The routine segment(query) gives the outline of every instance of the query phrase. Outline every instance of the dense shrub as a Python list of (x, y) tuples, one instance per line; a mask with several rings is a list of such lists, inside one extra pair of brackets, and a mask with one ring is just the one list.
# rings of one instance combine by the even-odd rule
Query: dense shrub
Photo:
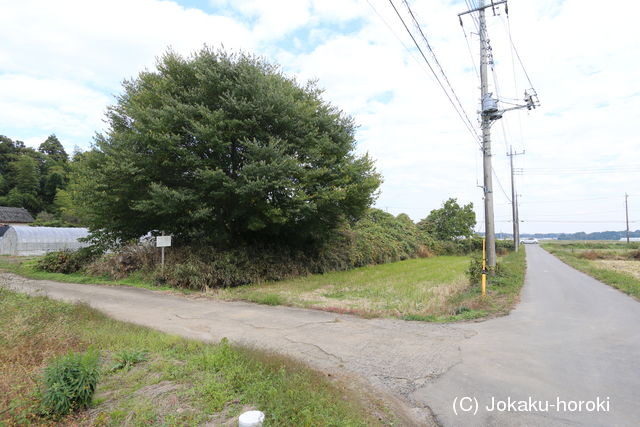
[(94, 247), (86, 247), (74, 251), (68, 250), (58, 251), (49, 253), (37, 261), (36, 268), (43, 271), (68, 274), (77, 272), (84, 269), (89, 263), (98, 258), (101, 252)]
[(96, 352), (90, 351), (84, 354), (72, 353), (56, 358), (46, 367), (43, 380), (42, 401), (42, 411), (43, 415), (56, 419), (66, 415), (71, 412), (86, 407), (90, 404), (94, 394), (99, 374), (99, 369), (98, 365), (99, 357)]
[[(468, 268), (466, 273), (469, 280), (472, 285), (476, 285), (481, 283), (482, 269), (483, 262), (482, 257), (482, 251), (477, 251), (472, 253)], [(496, 251), (499, 256), (505, 256), (513, 252), (513, 241), (496, 241)], [(499, 260), (497, 261), (492, 281), (493, 282), (501, 280), (499, 278), (512, 273), (504, 269), (505, 265)]]
[(466, 273), (470, 283), (473, 285), (480, 284), (482, 276), (483, 270), (483, 261), (481, 252), (474, 252), (471, 256), (468, 269), (467, 269)]
[[(89, 274), (108, 277), (118, 280), (139, 272), (161, 284), (183, 289), (204, 290), (221, 287), (231, 287), (254, 282), (271, 281), (317, 273), (344, 270), (362, 266), (398, 261), (411, 258), (432, 256), (437, 254), (452, 255), (465, 255), (482, 249), (482, 239), (477, 237), (445, 241), (436, 241), (421, 229), (405, 214), (395, 216), (377, 209), (370, 209), (362, 219), (351, 225), (346, 223), (323, 244), (302, 248), (273, 243), (269, 244), (256, 242), (223, 249), (210, 246), (180, 246), (180, 239), (173, 240), (177, 245), (167, 250), (164, 269), (159, 266), (159, 250), (152, 244), (133, 243), (96, 258), (81, 259), (74, 253), (61, 253), (47, 257), (40, 262), (47, 271), (76, 271), (81, 268)], [(77, 265), (66, 270), (58, 266), (70, 264), (66, 258), (79, 259)]]
[(426, 248), (427, 240), (408, 216), (401, 214), (397, 217), (377, 209), (372, 209), (352, 228), (353, 234), (353, 244), (350, 250), (350, 263), (353, 267), (397, 261), (416, 257), (420, 253), (427, 253), (428, 248)]
[(133, 243), (117, 249), (114, 253), (108, 253), (90, 263), (86, 268), (87, 273), (99, 276), (105, 276), (114, 279), (122, 279), (137, 271), (152, 271), (156, 265), (156, 261), (159, 257), (157, 248), (150, 244), (143, 244)]
[(465, 255), (473, 252), (482, 250), (482, 238), (475, 236), (474, 237), (449, 241), (439, 241), (436, 243), (435, 250), (439, 255)]

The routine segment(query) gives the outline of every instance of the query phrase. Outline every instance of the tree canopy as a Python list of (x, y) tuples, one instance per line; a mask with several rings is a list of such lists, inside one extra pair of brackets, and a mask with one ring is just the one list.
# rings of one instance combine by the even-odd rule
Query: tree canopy
[(57, 193), (66, 187), (69, 173), (68, 156), (59, 140), (55, 135), (50, 135), (40, 146), (38, 150), (25, 146), (22, 141), (15, 141), (5, 136), (0, 136), (0, 205), (26, 208), (34, 215), (46, 210), (52, 214), (57, 213), (57, 208), (54, 202)]
[(248, 54), (232, 54), (205, 48), (187, 59), (170, 51), (159, 59), (156, 70), (141, 72), (135, 79), (125, 82), (123, 93), (107, 113), (108, 131), (96, 136), (94, 150), (83, 154), (78, 164), (76, 182), (71, 194), (91, 228), (115, 239), (135, 238), (152, 230), (161, 230), (181, 237), (187, 241), (205, 241), (225, 246), (258, 240), (299, 245), (320, 240), (342, 221), (360, 218), (373, 201), (381, 180), (368, 156), (355, 155), (354, 124), (350, 117), (321, 99), (321, 91), (313, 84), (302, 85), (281, 73), (277, 67)]
[(442, 208), (432, 210), (429, 215), (418, 223), (418, 227), (438, 240), (452, 240), (462, 237), (471, 237), (473, 234), (473, 229), (476, 223), (476, 218), (472, 202), (461, 207), (455, 198), (451, 198), (444, 202)]

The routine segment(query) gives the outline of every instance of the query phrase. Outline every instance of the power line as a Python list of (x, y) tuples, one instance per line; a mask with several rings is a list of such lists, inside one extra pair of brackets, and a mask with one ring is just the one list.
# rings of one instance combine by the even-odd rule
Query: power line
[(497, 182), (499, 187), (506, 198), (509, 202), (510, 203), (512, 203), (512, 201), (507, 194), (498, 177), (494, 169), (492, 167), (492, 172)]
[(416, 17), (408, 3), (407, 0), (402, 0), (405, 6), (410, 15), (415, 26), (418, 30), (437, 66), (440, 72), (448, 86), (460, 109), (463, 113), (467, 121), (473, 129), (473, 125), (460, 101), (449, 80), (447, 76), (429, 42), (417, 20)]
[(512, 48), (516, 56), (525, 75), (529, 84), (529, 87), (532, 88), (534, 87), (523, 63), (515, 45), (513, 41), (510, 24), (510, 20), (508, 14), (507, 15), (507, 19), (509, 40)]
[(480, 142), (480, 138), (471, 125), (469, 119), (465, 120), (462, 113), (458, 109), (448, 92), (427, 58), (419, 44), (405, 22), (392, 0), (388, 0), (404, 27), (406, 31), (409, 35), (423, 58), (425, 62), (434, 76), (458, 115), (465, 125), (467, 129), (472, 135), (475, 142), (482, 147)]
[(420, 61), (415, 56), (411, 50), (402, 40), (397, 34), (392, 27), (378, 11), (369, 0), (366, 0), (369, 5), (376, 14), (385, 25), (391, 32), (394, 36), (400, 43), (418, 65), (421, 65)]

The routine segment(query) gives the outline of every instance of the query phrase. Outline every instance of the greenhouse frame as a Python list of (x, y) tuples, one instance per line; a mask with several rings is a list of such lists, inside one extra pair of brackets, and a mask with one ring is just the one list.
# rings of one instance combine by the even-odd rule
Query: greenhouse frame
[(63, 250), (76, 250), (90, 245), (89, 243), (78, 241), (88, 235), (88, 229), (84, 228), (38, 227), (22, 226), (9, 226), (0, 239), (0, 255), (27, 256), (36, 256), (45, 254), (49, 252)]

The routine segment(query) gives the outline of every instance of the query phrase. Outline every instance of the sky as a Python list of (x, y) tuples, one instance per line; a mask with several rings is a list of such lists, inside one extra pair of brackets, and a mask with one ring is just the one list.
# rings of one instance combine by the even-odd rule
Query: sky
[[(105, 111), (122, 91), (122, 80), (134, 78), (142, 70), (153, 70), (157, 59), (169, 48), (186, 56), (206, 45), (255, 53), (280, 66), (283, 72), (303, 82), (314, 78), (324, 90), (324, 99), (355, 118), (358, 153), (369, 153), (384, 178), (376, 206), (395, 215), (405, 212), (417, 221), (452, 197), (462, 204), (473, 202), (478, 220), (477, 231), (484, 230), (481, 151), (473, 133), (479, 133), (479, 43), (474, 15), (463, 15), (461, 27), (458, 14), (477, 4), (478, 0), (407, 0), (429, 46), (422, 39), (403, 0), (56, 0), (0, 0), (0, 133), (35, 147), (55, 133), (68, 151), (89, 149), (96, 133), (105, 129)], [(518, 104), (531, 85), (538, 92), (540, 108), (508, 111), (492, 125), (493, 171), (496, 231), (511, 232), (511, 179), (507, 150), (526, 153), (513, 157), (522, 233), (623, 230), (625, 226), (625, 192), (628, 196), (630, 229), (640, 229), (640, 53), (640, 32), (636, 24), (640, 3), (630, 1), (613, 8), (594, 0), (509, 0), (508, 15), (502, 6), (486, 12), (495, 73), (489, 75), (490, 89), (500, 100)], [(393, 3), (436, 71), (439, 65), (474, 128), (470, 131), (457, 113), (392, 8)]]

